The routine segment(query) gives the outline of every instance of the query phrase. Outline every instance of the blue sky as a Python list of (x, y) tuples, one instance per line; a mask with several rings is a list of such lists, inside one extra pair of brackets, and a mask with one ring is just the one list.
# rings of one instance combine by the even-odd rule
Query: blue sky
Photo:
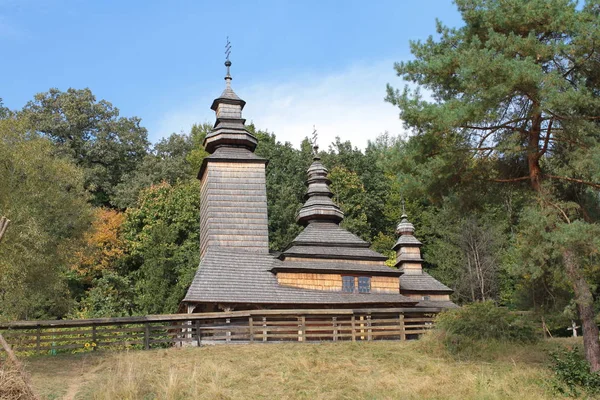
[(248, 103), (243, 115), (260, 128), (274, 132), (279, 140), (297, 144), (317, 126), (322, 148), (338, 136), (360, 147), (384, 131), (394, 134), (403, 133), (396, 109), (383, 101), (386, 82), (398, 87), (404, 86), (393, 70), (393, 62), (410, 59), (409, 40), (424, 39), (435, 32), (435, 17), (453, 27), (462, 23), (455, 6), (448, 0), (392, 1), (262, 1), (86, 1), (64, 0), (0, 0), (0, 96), (8, 108), (19, 109), (37, 93), (56, 87), (60, 89), (89, 87), (98, 99), (108, 100), (121, 110), (121, 116), (139, 116), (153, 142), (174, 132), (187, 131), (194, 122), (214, 122), (214, 115), (209, 108), (212, 101), (223, 89), (225, 37), (229, 36), (233, 46), (231, 55), (234, 91)]

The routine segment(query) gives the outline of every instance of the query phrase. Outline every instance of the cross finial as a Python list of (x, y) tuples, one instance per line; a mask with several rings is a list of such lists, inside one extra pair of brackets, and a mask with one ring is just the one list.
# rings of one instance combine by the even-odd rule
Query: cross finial
[(312, 141), (311, 139), (313, 151), (314, 156), (317, 156), (319, 147), (318, 146), (317, 142), (318, 136), (317, 131), (314, 125), (313, 124)]
[(231, 47), (232, 49), (231, 43), (229, 40), (228, 36), (227, 35), (226, 42), (227, 40), (225, 47), (226, 61), (229, 61), (230, 54), (231, 52)]
[(407, 217), (405, 207), (405, 200), (402, 196), (401, 202), (402, 208), (402, 218), (403, 218)]
[(225, 78), (227, 86), (229, 86), (232, 78), (230, 74), (230, 67), (232, 63), (229, 59), (232, 47), (228, 37), (227, 35), (227, 41), (225, 47), (225, 52), (226, 58), (225, 65), (227, 68), (227, 73)]

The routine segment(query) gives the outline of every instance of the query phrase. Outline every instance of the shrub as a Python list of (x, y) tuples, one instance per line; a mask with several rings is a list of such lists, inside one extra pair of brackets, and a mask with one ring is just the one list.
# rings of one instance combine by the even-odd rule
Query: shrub
[(591, 395), (600, 394), (600, 374), (590, 372), (589, 364), (585, 359), (580, 349), (574, 347), (570, 349), (564, 349), (549, 353), (553, 361), (552, 369), (557, 377), (554, 388), (559, 392), (565, 395), (579, 396), (579, 391), (582, 390)]
[(455, 309), (448, 310), (440, 314), (436, 320), (436, 328), (448, 350), (453, 353), (462, 353), (474, 347), (480, 348), (479, 343), (493, 341), (519, 343), (534, 343), (540, 338), (536, 328), (532, 322), (503, 308), (498, 307), (492, 302), (478, 302)]

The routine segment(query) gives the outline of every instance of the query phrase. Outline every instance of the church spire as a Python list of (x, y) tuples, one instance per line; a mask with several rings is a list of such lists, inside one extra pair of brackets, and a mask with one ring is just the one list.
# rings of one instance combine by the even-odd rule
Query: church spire
[(231, 78), (230, 68), (232, 64), (229, 58), (231, 51), (231, 44), (227, 38), (226, 52), (226, 60), (224, 64), (226, 67), (226, 74), (225, 79), (226, 85), (225, 89), (220, 96), (213, 101), (211, 108), (216, 114), (216, 120), (213, 131), (208, 134), (204, 141), (204, 145), (207, 152), (212, 154), (218, 148), (224, 146), (245, 148), (251, 151), (254, 151), (258, 142), (256, 138), (249, 132), (245, 129), (245, 119), (242, 118), (242, 111), (246, 103), (245, 101), (238, 97), (231, 87)]
[(312, 141), (313, 153), (313, 162), (308, 170), (308, 178), (307, 182), (308, 188), (306, 196), (305, 194), (306, 202), (298, 213), (296, 219), (299, 224), (305, 226), (314, 221), (326, 221), (338, 223), (343, 220), (344, 215), (338, 205), (334, 203), (332, 199), (333, 195), (329, 187), (330, 181), (328, 177), (328, 171), (320, 161), (320, 157), (318, 155), (317, 132), (314, 128)]

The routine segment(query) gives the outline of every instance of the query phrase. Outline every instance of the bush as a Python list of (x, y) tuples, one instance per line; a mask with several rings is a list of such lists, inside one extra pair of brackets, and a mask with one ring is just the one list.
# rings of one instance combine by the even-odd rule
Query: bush
[(600, 394), (600, 374), (590, 372), (590, 368), (581, 351), (576, 347), (569, 349), (565, 349), (549, 353), (553, 361), (552, 370), (554, 371), (557, 381), (554, 386), (557, 391), (565, 395), (579, 396), (579, 391), (582, 390), (591, 395)]
[(478, 302), (455, 309), (451, 309), (439, 314), (436, 320), (436, 328), (448, 350), (453, 353), (461, 353), (478, 346), (479, 343), (492, 341), (518, 343), (535, 343), (540, 336), (532, 322), (503, 308), (498, 307), (492, 302)]

